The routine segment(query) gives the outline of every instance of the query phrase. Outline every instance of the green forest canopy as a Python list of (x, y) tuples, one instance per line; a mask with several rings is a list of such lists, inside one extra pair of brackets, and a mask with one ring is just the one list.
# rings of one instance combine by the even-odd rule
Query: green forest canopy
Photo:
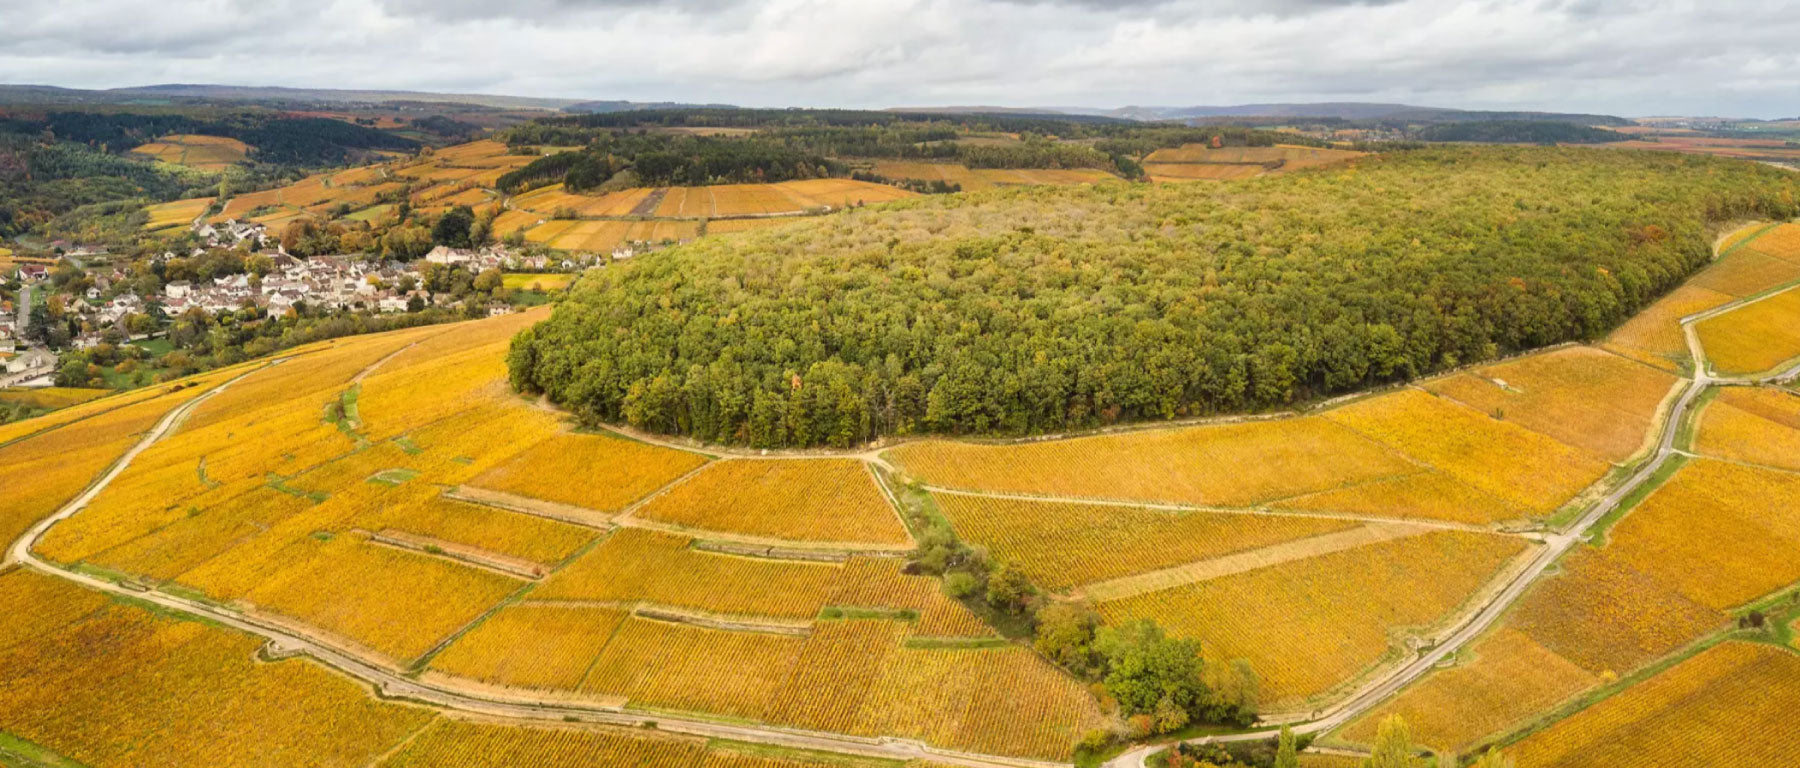
[(1602, 335), (1710, 259), (1709, 225), (1734, 218), (1795, 216), (1800, 176), (1755, 164), (1661, 153), (1541, 147), (1443, 147), (1373, 156), (1342, 166), (1226, 184), (1011, 188), (978, 194), (926, 197), (730, 238), (708, 238), (589, 274), (546, 322), (516, 337), (509, 361), (515, 386), (547, 394), (591, 421), (623, 421), (648, 430), (758, 446), (847, 445), (888, 434), (1024, 435), (1106, 424), (1268, 408), (1419, 375), (1528, 348)]

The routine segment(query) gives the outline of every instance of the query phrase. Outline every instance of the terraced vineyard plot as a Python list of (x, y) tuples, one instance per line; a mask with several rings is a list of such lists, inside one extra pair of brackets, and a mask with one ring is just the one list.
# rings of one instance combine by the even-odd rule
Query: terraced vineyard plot
[(1375, 442), (1322, 418), (1298, 418), (1256, 422), (1157, 430), (1011, 445), (983, 445), (932, 440), (907, 443), (888, 453), (910, 473), (935, 486), (1023, 494), (1214, 505), (1245, 505), (1416, 471), (1416, 467)]
[(506, 462), (470, 481), (473, 486), (607, 512), (620, 510), (705, 463), (704, 456), (602, 435), (562, 434), (545, 439)]
[(1800, 471), (1800, 396), (1780, 390), (1760, 388), (1732, 387), (1723, 390), (1717, 400), (1706, 407), (1696, 437), (1694, 449), (1704, 455)]
[(904, 574), (904, 561), (897, 558), (875, 557), (854, 557), (845, 563), (839, 586), (829, 598), (829, 605), (850, 609), (902, 610), (915, 612), (919, 618), (912, 631), (914, 636), (935, 637), (993, 637), (995, 631), (961, 604), (944, 595), (939, 581), (931, 577)]
[(683, 217), (694, 218), (707, 217), (714, 214), (711, 193), (708, 187), (672, 187), (668, 189), (653, 214), (658, 217)]
[(546, 274), (530, 273), (508, 273), (503, 276), (503, 285), (510, 290), (533, 290), (552, 291), (565, 289), (574, 282), (578, 275), (567, 273), (550, 273)]
[(1390, 649), (1390, 632), (1399, 628), (1428, 626), (1445, 618), (1492, 578), (1508, 560), (1524, 551), (1525, 544), (1517, 538), (1441, 530), (1098, 604), (1097, 609), (1109, 624), (1151, 618), (1173, 634), (1197, 638), (1221, 658), (1247, 658), (1260, 678), (1265, 706), (1301, 700), (1327, 691), (1381, 660)]
[(208, 171), (218, 171), (246, 160), (250, 147), (240, 140), (227, 137), (190, 134), (178, 134), (162, 137), (156, 141), (145, 143), (131, 150), (132, 154), (147, 156), (159, 162), (181, 165)]
[(559, 563), (599, 536), (599, 531), (486, 506), (464, 503), (438, 496), (435, 489), (422, 487), (395, 497), (356, 521), (358, 525), (372, 531), (397, 530), (476, 548), (548, 566)]
[(158, 580), (176, 580), (183, 574), (266, 530), (269, 526), (299, 513), (311, 505), (308, 500), (259, 485), (234, 495), (220, 494), (218, 499), (206, 498), (194, 499), (169, 522), (143, 535), (83, 558), (89, 563)]
[(188, 226), (205, 212), (215, 199), (208, 197), (181, 200), (148, 206), (144, 209), (149, 218), (142, 227), (146, 230), (154, 232)]
[(1733, 642), (1721, 644), (1531, 736), (1507, 750), (1522, 768), (1605, 765), (1670, 768), (1730, 765), (1788, 765), (1800, 760), (1800, 744), (1789, 737), (1787, 724), (1791, 722), (1791, 702), (1800, 692), (1800, 656), (1774, 646)]
[(596, 658), (629, 614), (621, 610), (598, 606), (521, 603), (506, 606), (455, 641), (431, 661), (431, 670), (502, 686), (542, 689), (573, 690), (579, 686)]
[(1598, 683), (1601, 679), (1555, 654), (1516, 630), (1502, 626), (1471, 647), (1472, 659), (1452, 668), (1438, 670), (1382, 706), (1357, 719), (1337, 735), (1356, 742), (1373, 743), (1379, 721), (1395, 713), (1405, 718), (1416, 741), (1443, 751), (1464, 752), (1479, 741)]
[(1211, 180), (1215, 181), (1245, 179), (1260, 175), (1266, 172), (1266, 168), (1260, 164), (1192, 163), (1151, 163), (1144, 166), (1146, 174), (1155, 182), (1162, 183), (1201, 180)]
[[(136, 768), (147, 765), (192, 766), (280, 765), (301, 768), (361, 768), (434, 716), (424, 708), (380, 702), (358, 685), (315, 664), (297, 660), (264, 665), (253, 660), (260, 639), (197, 623), (175, 620), (123, 605), (115, 604), (55, 629), (46, 622), (0, 652), (0, 730), (26, 739), (93, 768)], [(78, 587), (58, 584), (49, 603), (90, 601)], [(11, 627), (26, 616), (14, 610), (0, 620)]]
[(1737, 297), (1752, 296), (1773, 287), (1800, 280), (1800, 262), (1777, 257), (1748, 246), (1724, 257), (1722, 261), (1692, 278), (1687, 284)]
[(881, 620), (820, 621), (807, 639), (780, 690), (770, 701), (767, 720), (808, 729), (847, 732), (854, 731), (866, 701), (882, 678), (890, 656), (901, 651), (901, 643), (909, 628), (904, 623)]
[(445, 560), (373, 544), (354, 534), (340, 534), (324, 542), (309, 538), (295, 543), (285, 558), (287, 564), (249, 592), (245, 599), (261, 609), (295, 619), (355, 642), (399, 663), (416, 658), (518, 589), (521, 581)]
[(958, 164), (879, 160), (873, 166), (874, 173), (887, 179), (902, 180), (940, 181), (957, 185), (965, 192), (992, 188), (995, 184), (978, 173)]
[(1271, 505), (1276, 508), (1400, 518), (1436, 520), (1481, 525), (1530, 516), (1524, 507), (1503, 501), (1460, 480), (1440, 472), (1430, 471), (1380, 479), (1344, 488), (1277, 501)]
[(1628, 320), (1609, 336), (1603, 347), (1669, 371), (1678, 371), (1692, 359), (1679, 322), (1680, 318), (1731, 302), (1734, 296), (1685, 283)]
[(807, 640), (789, 635), (748, 632), (731, 632), (632, 617), (625, 621), (594, 665), (582, 687), (582, 692), (619, 694), (630, 698), (632, 707), (678, 709), (754, 719), (761, 716), (783, 684)]
[(1551, 651), (1594, 674), (1623, 675), (1672, 652), (1725, 623), (1725, 615), (1684, 597), (1680, 593), (1627, 566), (1609, 549), (1576, 551), (1562, 561), (1562, 572), (1545, 579), (1531, 589), (1508, 616), (1507, 623)]
[(1104, 723), (1091, 696), (1078, 681), (1060, 672), (1024, 647), (967, 650), (902, 649), (891, 657), (880, 683), (866, 702), (862, 721), (856, 732), (868, 735), (889, 734), (923, 739), (930, 743), (970, 751), (1064, 760), (1072, 758), (1074, 745), (1086, 732)]
[(791, 460), (740, 460), (718, 461), (658, 496), (634, 513), (636, 517), (695, 529), (718, 531), (801, 542), (860, 542), (897, 547), (909, 547), (912, 539), (863, 462), (849, 459)]
[(1158, 149), (1143, 160), (1145, 172), (1156, 182), (1175, 181), (1241, 179), (1273, 172), (1283, 172), (1318, 166), (1360, 157), (1366, 153), (1343, 150), (1285, 145), (1266, 147), (1231, 147), (1213, 148), (1204, 144), (1190, 144), (1177, 148)]
[(508, 766), (516, 768), (591, 768), (601, 766), (636, 766), (662, 768), (824, 768), (836, 763), (739, 754), (729, 751), (729, 747), (710, 748), (704, 739), (593, 725), (543, 725), (532, 727), (447, 718), (440, 718), (383, 763), (378, 768), (468, 768), (472, 766)]
[(710, 187), (714, 208), (714, 216), (725, 216), (781, 214), (796, 214), (804, 212), (810, 203), (786, 194), (782, 184), (729, 184)]
[(992, 557), (1025, 573), (1036, 587), (1058, 590), (1356, 527), (1356, 522), (1336, 519), (1172, 511), (1127, 506), (1031, 501), (940, 493), (933, 498), (963, 539), (987, 549)]
[(1323, 418), (1344, 425), (1497, 498), (1540, 514), (1550, 513), (1606, 474), (1608, 464), (1578, 449), (1513, 424), (1506, 423), (1416, 389), (1409, 389), (1368, 399), (1324, 413)]
[(1770, 371), (1800, 357), (1800, 290), (1789, 290), (1701, 321), (1695, 327), (1708, 360), (1720, 373), (1746, 375)]
[(1592, 347), (1572, 347), (1523, 358), (1426, 382), (1423, 388), (1584, 450), (1607, 461), (1622, 462), (1637, 453), (1651, 433), (1657, 410), (1676, 382), (1676, 377)]
[(614, 532), (605, 541), (544, 581), (533, 593), (533, 598), (632, 602), (645, 601), (666, 606), (726, 614), (810, 619), (819, 613), (840, 577), (840, 565), (754, 558), (689, 550), (687, 537), (627, 527)]
[(1721, 610), (1738, 606), (1800, 580), (1800, 562), (1792, 554), (1800, 545), (1800, 475), (1709, 460), (1692, 460), (1612, 529), (1608, 549), (1632, 568), (1676, 590), (1696, 602)]
[(0, 500), (0, 541), (12, 542), (39, 520), (51, 514), (83, 490), (169, 412), (239, 371), (225, 370), (182, 382), (193, 386), (155, 388), (156, 394), (139, 400), (107, 398), (61, 420), (54, 416), (15, 424), (12, 434), (20, 439), (0, 446), (0, 485), (10, 490)]
[(75, 588), (61, 579), (16, 566), (9, 566), (0, 570), (0, 605), (15, 607), (0, 622), (0, 653), (19, 643), (41, 640), (39, 636), (54, 632), (108, 605), (111, 601), (99, 593)]
[(492, 225), (492, 232), (498, 237), (505, 237), (519, 230), (527, 230), (547, 221), (546, 215), (535, 212), (524, 210), (506, 210), (496, 217)]
[(914, 193), (889, 185), (847, 179), (827, 178), (783, 182), (778, 186), (789, 195), (809, 207), (828, 206), (834, 208), (872, 204), (913, 197)]
[(793, 223), (791, 219), (772, 218), (762, 219), (725, 219), (709, 221), (706, 225), (706, 234), (711, 235), (721, 235), (738, 233), (775, 227)]

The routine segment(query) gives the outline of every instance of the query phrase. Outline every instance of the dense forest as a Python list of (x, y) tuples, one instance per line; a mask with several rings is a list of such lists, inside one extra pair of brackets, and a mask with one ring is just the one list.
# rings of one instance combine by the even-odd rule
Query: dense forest
[(418, 142), (375, 129), (328, 118), (289, 117), (269, 112), (170, 112), (54, 111), (36, 115), (16, 114), (0, 118), (0, 133), (31, 135), (95, 147), (107, 152), (120, 153), (169, 134), (195, 134), (235, 138), (251, 146), (251, 160), (276, 165), (319, 166), (341, 165), (363, 158), (375, 150), (416, 151)]
[[(509, 128), (500, 138), (518, 149), (546, 145), (582, 148), (544, 158), (499, 179), (498, 186), (507, 192), (563, 181), (576, 191), (594, 189), (609, 180), (599, 170), (614, 174), (630, 170), (631, 176), (615, 185), (694, 185), (781, 181), (853, 174), (844, 159), (896, 159), (953, 162), (972, 168), (1101, 169), (1133, 179), (1141, 174), (1139, 160), (1158, 149), (1211, 141), (1216, 137), (1230, 146), (1268, 146), (1278, 143), (1320, 144), (1300, 135), (1224, 126), (1198, 128), (1177, 125), (1060, 120), (1044, 117), (910, 115), (898, 113), (819, 110), (673, 110), (546, 118)], [(756, 129), (739, 135), (708, 136), (662, 130), (674, 128)]]
[(1800, 177), (1749, 163), (1655, 153), (1557, 147), (1438, 147), (1372, 156), (1351, 164), (1231, 184), (1014, 188), (968, 195), (925, 197), (728, 239), (705, 239), (585, 276), (551, 319), (515, 339), (509, 362), (516, 387), (545, 393), (587, 419), (754, 446), (850, 445), (878, 436), (924, 432), (1023, 436), (1106, 424), (1268, 408), (1419, 375), (1527, 348), (1602, 335), (1709, 259), (1711, 224), (1729, 219), (1794, 217)]
[(1447, 142), (1570, 144), (1590, 144), (1626, 141), (1633, 137), (1617, 131), (1566, 122), (1515, 120), (1446, 123), (1427, 126), (1417, 131), (1416, 138), (1423, 141)]
[(209, 182), (178, 170), (130, 159), (72, 142), (43, 142), (40, 137), (0, 132), (0, 237), (9, 237), (45, 225), (57, 217), (83, 206), (122, 200), (171, 199), (201, 191)]

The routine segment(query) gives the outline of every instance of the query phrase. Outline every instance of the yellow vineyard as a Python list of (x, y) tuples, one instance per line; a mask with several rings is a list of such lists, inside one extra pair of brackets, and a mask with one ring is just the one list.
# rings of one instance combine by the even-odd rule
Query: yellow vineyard
[(1787, 704), (1800, 690), (1800, 657), (1790, 651), (1766, 645), (1724, 643), (1527, 738), (1507, 750), (1522, 768), (1600, 765), (1710, 766), (1722, 765), (1781, 765), (1800, 760), (1800, 747), (1784, 734), (1789, 715)]
[(907, 549), (913, 542), (864, 462), (847, 459), (740, 461), (719, 461), (660, 495), (635, 512), (636, 517), (702, 531), (718, 531), (799, 542), (861, 542)]
[(1745, 375), (1777, 370), (1800, 357), (1800, 290), (1788, 290), (1707, 319), (1697, 324), (1696, 329), (1709, 361), (1723, 374)]
[(1430, 533), (1260, 568), (1207, 581), (1101, 603), (1097, 609), (1111, 623), (1149, 617), (1175, 634), (1196, 637), (1224, 658), (1247, 658), (1260, 677), (1265, 702), (1294, 702), (1325, 692), (1381, 660), (1390, 651), (1390, 631), (1401, 627), (1424, 628), (1445, 618), (1526, 546), (1519, 539), (1449, 531)]
[(1351, 528), (1357, 524), (1337, 519), (1171, 511), (1128, 506), (1037, 501), (943, 493), (935, 495), (938, 505), (964, 539), (986, 548), (996, 560), (1022, 571), (1040, 588), (1063, 589)]
[(164, 136), (156, 141), (145, 143), (131, 150), (131, 154), (147, 157), (159, 162), (186, 166), (209, 171), (217, 171), (246, 161), (250, 147), (237, 139), (225, 137), (185, 134)]

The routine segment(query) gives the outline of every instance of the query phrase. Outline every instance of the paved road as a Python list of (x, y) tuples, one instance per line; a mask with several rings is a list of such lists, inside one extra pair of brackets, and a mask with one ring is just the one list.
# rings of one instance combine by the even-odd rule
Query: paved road
[(408, 678), (339, 649), (259, 619), (161, 592), (133, 590), (106, 580), (66, 570), (38, 558), (30, 550), (51, 527), (83, 510), (146, 449), (177, 428), (198, 406), (250, 373), (223, 383), (171, 410), (147, 434), (80, 495), (34, 526), (10, 546), (0, 564), (15, 562), (94, 590), (145, 601), (170, 609), (207, 618), (240, 631), (267, 638), (270, 655), (281, 657), (303, 654), (371, 685), (385, 696), (407, 699), (443, 709), (522, 721), (563, 723), (571, 720), (639, 727), (654, 723), (657, 730), (787, 747), (898, 760), (927, 759), (935, 763), (980, 768), (1051, 768), (1061, 763), (937, 750), (917, 741), (893, 738), (865, 738), (804, 730), (734, 725), (658, 714), (646, 715), (612, 709), (480, 696)]

